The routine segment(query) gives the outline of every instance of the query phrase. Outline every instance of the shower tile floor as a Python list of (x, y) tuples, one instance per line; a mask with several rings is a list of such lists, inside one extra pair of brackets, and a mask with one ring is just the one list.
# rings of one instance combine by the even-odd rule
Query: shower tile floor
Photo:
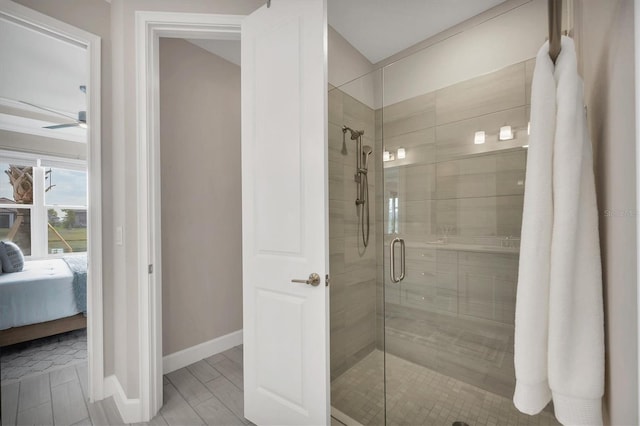
[[(560, 425), (551, 412), (546, 410), (535, 416), (528, 416), (517, 411), (511, 399), (497, 395), (387, 353), (387, 412), (389, 425), (450, 425), (456, 421), (465, 422), (471, 426), (479, 426)], [(353, 419), (365, 425), (384, 425), (382, 369), (384, 357), (383, 351), (375, 350), (332, 382), (332, 406)]]

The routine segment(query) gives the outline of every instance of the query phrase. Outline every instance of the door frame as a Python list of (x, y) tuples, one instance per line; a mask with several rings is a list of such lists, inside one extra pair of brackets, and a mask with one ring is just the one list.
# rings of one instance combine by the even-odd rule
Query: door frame
[(0, 0), (0, 16), (36, 31), (85, 48), (87, 53), (87, 159), (88, 181), (88, 243), (87, 250), (88, 260), (87, 283), (87, 342), (89, 398), (92, 402), (104, 399), (104, 355), (102, 257), (102, 183), (101, 160), (101, 38), (93, 34), (9, 0)]
[(141, 416), (140, 421), (147, 421), (154, 417), (161, 407), (163, 399), (162, 312), (161, 200), (159, 85), (159, 37), (239, 40), (244, 15), (232, 15), (139, 11), (135, 15), (136, 63), (136, 106), (137, 189), (138, 197), (141, 201), (137, 210), (138, 297), (139, 357), (139, 373)]
[[(637, 327), (636, 331), (640, 330), (640, 215), (638, 214), (640, 211), (640, 171), (638, 168), (640, 164), (640, 0), (634, 0), (634, 7), (635, 70), (635, 104), (636, 108), (635, 115), (635, 125), (636, 135), (635, 142), (636, 154), (635, 158), (636, 162), (636, 258), (636, 286), (637, 298), (636, 303)], [(637, 396), (640, 397), (640, 337), (636, 343), (637, 349), (637, 375), (636, 380)], [(636, 406), (638, 419), (640, 420), (640, 404)]]

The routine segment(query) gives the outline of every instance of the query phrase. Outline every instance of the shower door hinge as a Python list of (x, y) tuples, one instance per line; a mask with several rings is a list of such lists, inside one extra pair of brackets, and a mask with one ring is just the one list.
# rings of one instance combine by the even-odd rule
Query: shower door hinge
[(329, 286), (330, 282), (330, 279), (329, 274), (326, 274), (325, 277), (325, 286)]
[(153, 273), (153, 266), (154, 265), (150, 264), (148, 266), (148, 273), (151, 274)]

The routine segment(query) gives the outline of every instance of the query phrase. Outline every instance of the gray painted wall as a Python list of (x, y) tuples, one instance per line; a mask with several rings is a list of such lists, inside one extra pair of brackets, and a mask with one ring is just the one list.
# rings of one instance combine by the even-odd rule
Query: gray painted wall
[(585, 98), (588, 109), (588, 119), (594, 147), (596, 180), (600, 217), (600, 228), (605, 304), (606, 362), (606, 386), (605, 401), (608, 423), (612, 425), (626, 425), (639, 424), (638, 413), (637, 314), (636, 235), (637, 213), (629, 214), (624, 212), (636, 212), (635, 116), (634, 49), (633, 0), (584, 0), (576, 3), (576, 38), (579, 59), (585, 84)]
[(183, 40), (161, 38), (160, 43), (160, 83), (162, 235), (163, 353), (167, 355), (216, 338), (242, 328), (242, 258), (240, 132), (240, 67)]

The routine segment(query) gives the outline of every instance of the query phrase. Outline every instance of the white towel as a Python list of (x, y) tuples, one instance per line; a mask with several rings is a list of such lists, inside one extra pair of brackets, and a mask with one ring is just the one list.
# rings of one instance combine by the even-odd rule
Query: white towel
[(516, 387), (514, 397), (514, 403), (519, 410), (528, 414), (535, 414), (541, 411), (552, 398), (548, 382), (548, 319), (549, 277), (551, 253), (551, 239), (553, 223), (552, 172), (553, 146), (555, 131), (556, 107), (556, 86), (554, 76), (554, 65), (550, 58), (547, 42), (538, 52), (533, 78), (531, 96), (531, 123), (526, 173), (516, 307), (514, 360), (516, 377)]
[[(593, 169), (592, 148), (586, 125), (582, 82), (578, 75), (574, 43), (569, 37), (563, 37), (561, 52), (554, 67), (548, 56), (548, 44), (542, 47), (538, 55), (532, 90), (531, 136), (527, 169), (521, 252), (516, 314), (515, 361), (517, 383), (514, 402), (521, 411), (532, 415), (542, 410), (552, 395), (557, 419), (565, 425), (602, 425), (602, 396), (604, 392), (604, 333), (601, 268), (598, 231), (598, 219)], [(548, 220), (531, 218), (532, 214), (548, 213), (550, 204), (552, 212)], [(530, 253), (535, 247), (541, 252), (537, 256)], [(540, 201), (544, 207), (535, 206)], [(551, 239), (546, 240), (551, 229)], [(535, 143), (543, 145), (540, 150)]]

